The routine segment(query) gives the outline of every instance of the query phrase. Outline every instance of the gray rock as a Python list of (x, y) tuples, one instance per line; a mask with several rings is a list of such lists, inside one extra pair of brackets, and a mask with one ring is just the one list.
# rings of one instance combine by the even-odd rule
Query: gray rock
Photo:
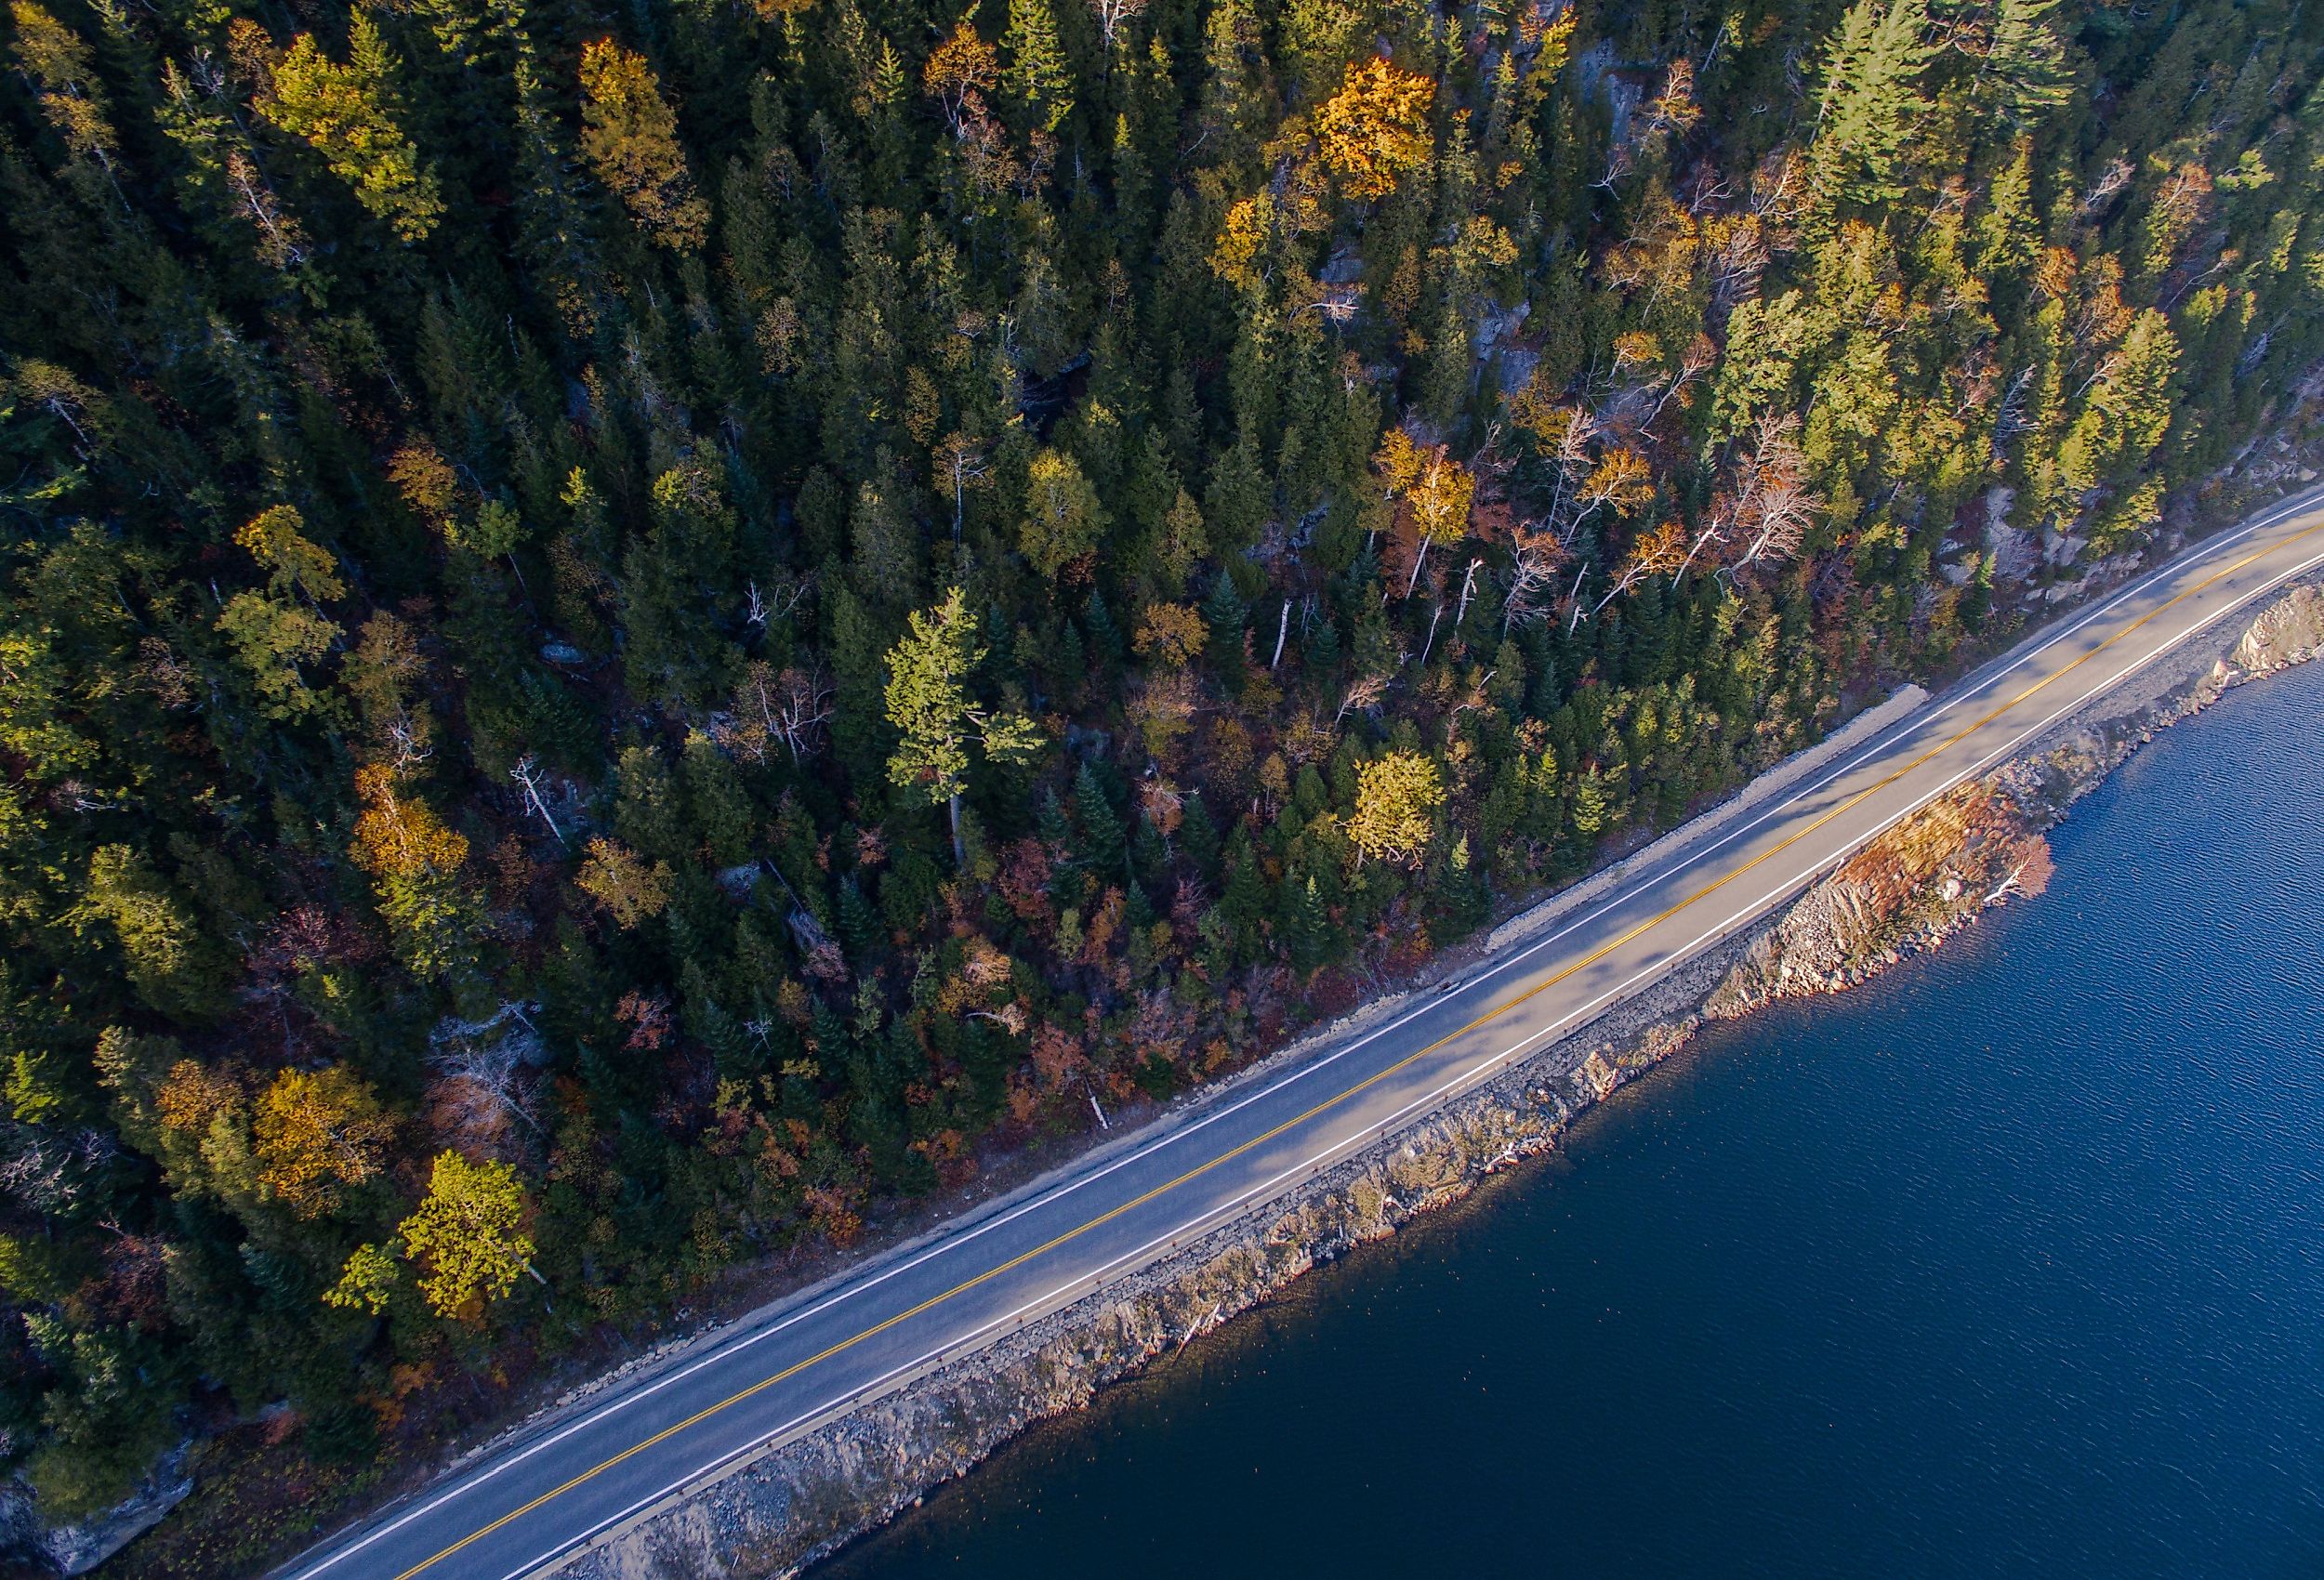
[(2088, 539), (2069, 533), (2059, 533), (2051, 536), (2043, 550), (2044, 556), (2053, 566), (2062, 567), (2075, 562), (2088, 546)]
[(0, 1487), (0, 1557), (20, 1552), (66, 1576), (83, 1574), (97, 1567), (162, 1520), (191, 1490), (192, 1481), (186, 1471), (191, 1440), (164, 1455), (145, 1481), (123, 1502), (80, 1521), (51, 1526), (41, 1520), (28, 1489), (16, 1481)]
[(2021, 582), (2030, 574), (2040, 556), (2033, 534), (2010, 526), (2008, 519), (2014, 503), (2014, 490), (1997, 486), (1987, 491), (1986, 497), (1987, 521), (1984, 537), (1985, 546), (1993, 555), (1995, 579), (2003, 582)]

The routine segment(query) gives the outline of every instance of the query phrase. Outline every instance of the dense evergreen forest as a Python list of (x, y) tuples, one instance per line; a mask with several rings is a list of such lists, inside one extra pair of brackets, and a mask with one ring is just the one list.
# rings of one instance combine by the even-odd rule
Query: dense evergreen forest
[(0, 1454), (59, 1515), (105, 1506), (190, 1430), (237, 1429), (317, 1499), (482, 1414), (561, 1355), (638, 1336), (740, 1265), (857, 1240), (872, 1216), (1238, 1063), (1555, 882), (1815, 738), (1855, 696), (2000, 639), (2048, 586), (2194, 517), (2247, 443), (2282, 424), (2324, 351), (2324, 17), (2288, 0), (7, 0), (0, 57)]

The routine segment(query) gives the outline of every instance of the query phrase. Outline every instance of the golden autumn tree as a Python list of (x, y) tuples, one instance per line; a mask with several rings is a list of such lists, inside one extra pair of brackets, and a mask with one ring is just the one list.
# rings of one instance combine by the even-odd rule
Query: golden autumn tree
[(1347, 836), (1362, 857), (1406, 862), (1415, 862), (1424, 853), (1433, 833), (1432, 812), (1446, 799), (1437, 764), (1420, 753), (1393, 751), (1359, 769), (1356, 810), (1346, 823)]
[(318, 1071), (283, 1070), (259, 1096), (253, 1117), (261, 1186), (304, 1218), (319, 1218), (337, 1208), (342, 1188), (359, 1186), (379, 1176), (394, 1124), (369, 1086), (343, 1064)]
[(1377, 58), (1350, 65), (1341, 86), (1316, 113), (1316, 135), (1325, 161), (1339, 177), (1348, 196), (1367, 203), (1388, 195), (1403, 176), (1425, 167), (1433, 146), (1428, 122), (1435, 86), (1429, 78), (1403, 71), (1385, 59)]
[(527, 1210), (523, 1186), (512, 1166), (503, 1162), (471, 1163), (456, 1152), (446, 1151), (435, 1158), (427, 1192), (389, 1244), (360, 1245), (348, 1258), (338, 1283), (323, 1296), (326, 1305), (376, 1314), (385, 1310), (402, 1275), (395, 1251), (419, 1269), (418, 1290), (431, 1310), (442, 1317), (474, 1320), (487, 1302), (506, 1297), (520, 1275), (539, 1276), (530, 1265), (535, 1244), (523, 1228)]
[(963, 15), (949, 36), (931, 51), (923, 68), (923, 90), (938, 99), (956, 136), (962, 134), (970, 109), (982, 95), (990, 93), (1000, 79), (998, 53), (977, 33), (969, 16)]
[(1431, 545), (1456, 543), (1466, 532), (1475, 492), (1475, 475), (1450, 457), (1446, 445), (1419, 446), (1401, 428), (1388, 430), (1374, 456), (1374, 467), (1383, 493), (1395, 505), (1399, 522), (1418, 537), (1418, 549), (1405, 593), (1409, 596)]
[(1208, 625), (1197, 610), (1191, 605), (1164, 603), (1147, 604), (1133, 640), (1133, 651), (1142, 657), (1152, 658), (1166, 669), (1183, 669), (1203, 651), (1208, 633)]
[(695, 188), (679, 136), (676, 115), (661, 94), (658, 79), (643, 56), (604, 37), (585, 46), (579, 70), (584, 102), (580, 148), (592, 171), (621, 202), (640, 230), (658, 244), (680, 252), (699, 248), (706, 239), (710, 210)]
[(350, 855), (373, 877), (382, 916), (388, 920), (406, 965), (424, 980), (444, 980), (474, 971), (477, 943), (485, 928), (484, 913), (463, 871), (469, 852), (469, 840), (447, 826), (426, 802), (404, 793), (392, 765), (373, 762), (356, 770), (356, 789), (361, 805)]
[(591, 838), (584, 865), (576, 879), (577, 885), (604, 909), (620, 929), (628, 930), (664, 911), (668, 902), (672, 873), (667, 862), (646, 862), (641, 856), (616, 841), (601, 836)]

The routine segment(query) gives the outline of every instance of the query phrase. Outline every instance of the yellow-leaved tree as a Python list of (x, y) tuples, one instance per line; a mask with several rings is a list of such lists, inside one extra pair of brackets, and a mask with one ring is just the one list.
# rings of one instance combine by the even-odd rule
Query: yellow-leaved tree
[(1475, 491), (1475, 475), (1449, 456), (1447, 445), (1417, 445), (1402, 428), (1388, 429), (1373, 460), (1382, 492), (1395, 506), (1399, 521), (1419, 540), (1405, 595), (1409, 597), (1431, 545), (1456, 543), (1466, 533)]
[(394, 1124), (367, 1083), (343, 1064), (314, 1072), (285, 1069), (258, 1096), (254, 1125), (261, 1186), (304, 1218), (319, 1218), (337, 1207), (342, 1188), (363, 1185), (379, 1175)]
[(1434, 760), (1420, 753), (1393, 751), (1358, 770), (1357, 807), (1344, 831), (1362, 857), (1406, 862), (1417, 862), (1426, 849), (1433, 834), (1432, 813), (1446, 797)]
[(1340, 178), (1343, 192), (1359, 201), (1368, 202), (1389, 195), (1403, 175), (1423, 169), (1433, 148), (1428, 119), (1435, 86), (1429, 78), (1401, 70), (1386, 59), (1377, 58), (1351, 64), (1341, 86), (1316, 113), (1316, 136), (1325, 161)]
[[(442, 1317), (473, 1319), (491, 1301), (507, 1297), (520, 1275), (539, 1276), (530, 1265), (535, 1244), (523, 1229), (526, 1207), (523, 1187), (511, 1165), (495, 1160), (478, 1165), (448, 1150), (435, 1159), (427, 1195), (396, 1231), (403, 1257), (418, 1268), (417, 1290), (431, 1310)], [(377, 1313), (386, 1308), (401, 1275), (390, 1247), (365, 1244), (350, 1256), (339, 1281), (324, 1297), (332, 1306)]]
[(258, 112), (281, 129), (306, 139), (369, 212), (390, 224), (399, 238), (410, 244), (427, 239), (442, 217), (443, 205), (435, 175), (421, 164), (416, 148), (401, 125), (402, 106), (388, 46), (367, 11), (357, 8), (350, 25), (350, 60), (342, 66), (323, 54), (311, 34), (300, 34), (272, 71), (271, 90), (255, 100)]
[(581, 150), (594, 173), (621, 202), (640, 230), (659, 244), (680, 252), (698, 248), (707, 239), (709, 207), (696, 191), (679, 137), (676, 116), (661, 94), (658, 79), (643, 56), (604, 37), (585, 45), (578, 72), (584, 95)]
[(373, 878), (381, 914), (390, 923), (400, 952), (414, 973), (428, 981), (463, 978), (476, 969), (478, 941), (488, 928), (487, 916), (464, 871), (469, 843), (421, 799), (404, 794), (393, 764), (374, 762), (356, 770), (355, 784), (362, 810), (356, 823), (351, 856)]
[(646, 862), (640, 856), (616, 841), (601, 836), (591, 838), (584, 866), (575, 878), (578, 886), (599, 902), (621, 930), (628, 930), (661, 913), (667, 905), (672, 874), (667, 862)]
[(319, 612), (320, 603), (343, 597), (347, 589), (330, 553), (304, 536), (304, 520), (295, 507), (277, 506), (263, 511), (235, 533), (235, 541), (269, 573), (267, 588), (238, 591), (226, 600), (216, 625), (248, 673), (263, 712), (271, 718), (289, 721), (333, 711), (332, 696), (308, 684), (305, 668), (325, 658), (342, 629)]

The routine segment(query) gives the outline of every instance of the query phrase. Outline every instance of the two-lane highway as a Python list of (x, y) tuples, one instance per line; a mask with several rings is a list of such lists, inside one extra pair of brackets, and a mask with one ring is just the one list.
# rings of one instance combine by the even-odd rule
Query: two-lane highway
[(1016, 1201), (737, 1325), (729, 1336), (610, 1390), (602, 1400), (521, 1437), (289, 1566), (287, 1580), (515, 1580), (754, 1451), (1153, 1262), (1177, 1243), (1270, 1197), (1578, 1027), (1685, 957), (1753, 921), (1895, 820), (2013, 754), (2054, 721), (2267, 588), (2324, 563), (2324, 511), (2313, 496), (2265, 513), (2021, 646), (1833, 768), (1635, 879), (1547, 936), (1504, 953), (1462, 984), (1302, 1062), (1159, 1123), (1134, 1144), (1066, 1170)]

